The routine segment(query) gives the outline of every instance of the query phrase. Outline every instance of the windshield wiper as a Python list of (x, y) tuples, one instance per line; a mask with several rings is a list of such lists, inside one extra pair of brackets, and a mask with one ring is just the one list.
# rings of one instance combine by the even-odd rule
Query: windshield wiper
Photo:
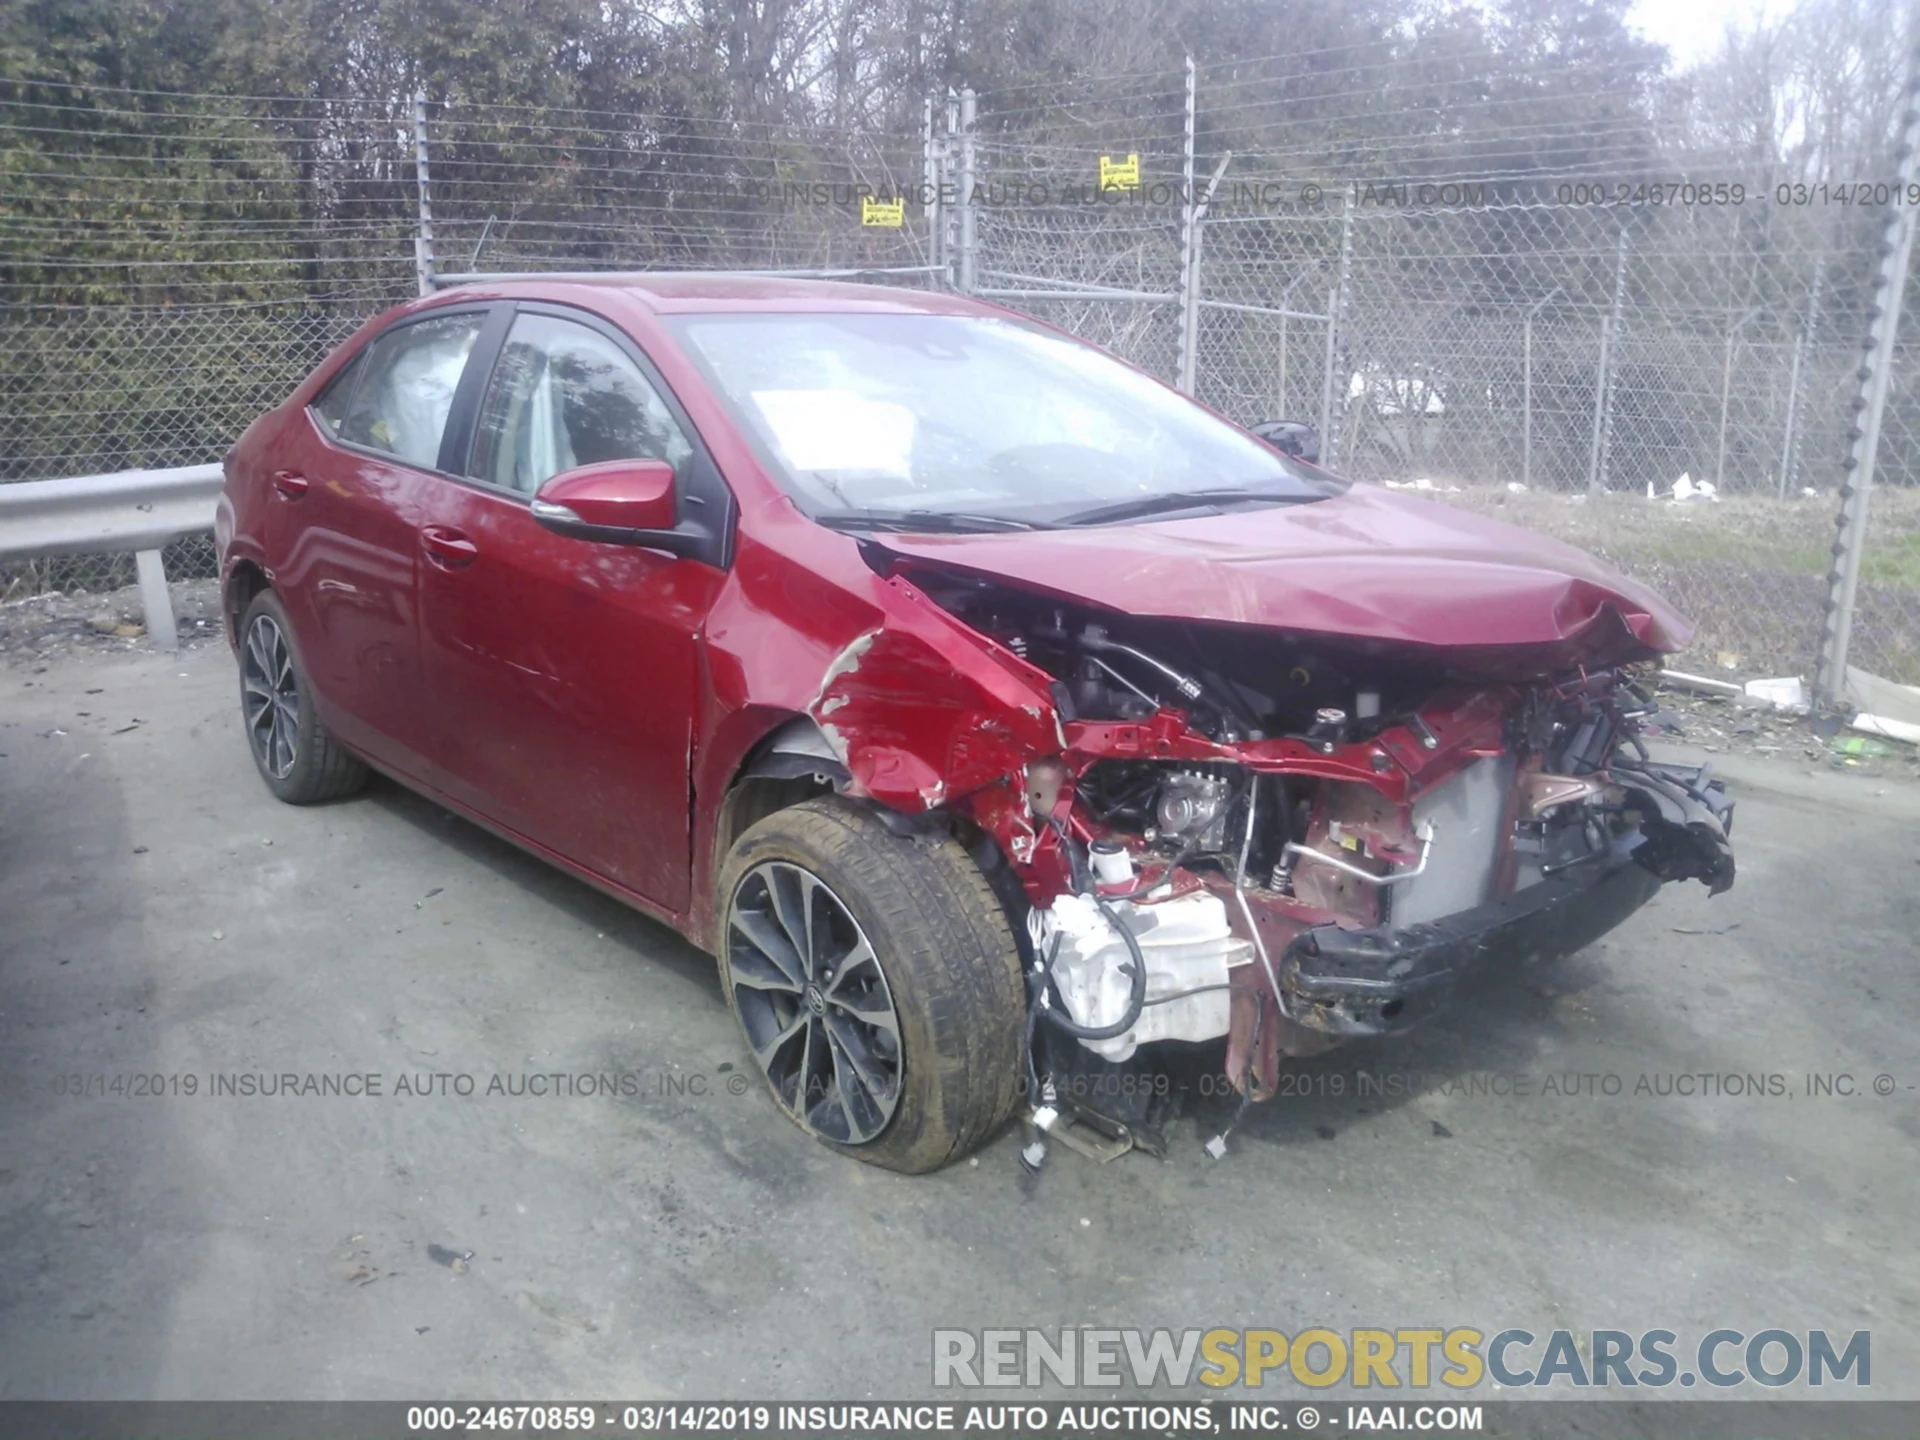
[(1230, 503), (1283, 504), (1301, 503), (1322, 498), (1318, 495), (1281, 493), (1240, 489), (1215, 489), (1157, 494), (1101, 506), (1068, 514), (1055, 522), (1064, 526), (1092, 525), (1145, 517), (1164, 512), (1172, 512)]
[(811, 518), (827, 528), (846, 531), (871, 531), (945, 533), (983, 533), (1032, 530), (1042, 528), (1032, 522), (1001, 516), (927, 510), (853, 511), (816, 514)]

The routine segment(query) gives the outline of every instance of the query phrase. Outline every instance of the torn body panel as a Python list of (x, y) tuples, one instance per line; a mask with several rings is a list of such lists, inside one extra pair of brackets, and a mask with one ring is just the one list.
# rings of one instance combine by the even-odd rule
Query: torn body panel
[[(935, 542), (862, 542), (872, 585), (805, 657), (778, 656), (785, 683), (806, 677), (794, 704), (845, 773), (845, 794), (990, 838), (1010, 877), (1003, 893), (1030, 968), (1038, 1054), (1051, 1064), (1148, 1065), (1162, 1040), (1224, 1042), (1225, 1074), (1246, 1093), (1271, 1094), (1281, 1056), (1310, 1054), (1356, 1036), (1398, 1033), (1435, 1012), (1470, 970), (1501, 954), (1524, 958), (1577, 949), (1625, 918), (1669, 878), (1702, 878), (1717, 891), (1732, 879), (1725, 798), (1709, 779), (1648, 764), (1632, 732), (1643, 702), (1620, 658), (1646, 655), (1685, 629), (1653, 601), (1573, 577), (1522, 576), (1539, 605), (1504, 620), (1506, 645), (1434, 642), (1432, 626), (1333, 636), (1280, 627), (1243, 586), (1231, 622), (1126, 612), (1035, 583), (927, 561)], [(741, 647), (745, 667), (774, 663)]]
[[(850, 759), (931, 741), (954, 756), (943, 771), (927, 749), (914, 767), (863, 762), (869, 792), (894, 804), (941, 804), (994, 838), (1024, 889), (1036, 1005), (1048, 1055), (1090, 1053), (1099, 1064), (1138, 1063), (1136, 1041), (1158, 1033), (1142, 1008), (1114, 1013), (1123, 975), (1144, 974), (1135, 1007), (1194, 1002), (1175, 1038), (1226, 1040), (1226, 1075), (1251, 1094), (1271, 1093), (1280, 1056), (1310, 1054), (1352, 1037), (1398, 1033), (1434, 1013), (1471, 970), (1496, 957), (1541, 958), (1578, 949), (1626, 918), (1668, 879), (1700, 878), (1717, 892), (1731, 881), (1730, 806), (1711, 778), (1649, 764), (1632, 733), (1643, 700), (1627, 670), (1485, 665), (1477, 648), (1458, 666), (1429, 649), (1135, 619), (966, 573), (918, 569), (916, 591), (982, 638), (975, 651), (1018, 676), (1019, 692), (992, 689), (883, 631), (823, 687), (822, 724), (851, 715), (860, 738), (841, 737)], [(1213, 957), (1152, 942), (1180, 914), (1179, 935), (1207, 934)], [(1218, 934), (1193, 920), (1196, 896), (1218, 903)], [(930, 714), (889, 720), (886, 712), (932, 694)], [(1228, 1003), (1179, 988), (1183, 976)], [(1027, 724), (1022, 692), (1046, 717)], [(926, 799), (934, 778), (947, 782), (941, 800)]]
[(792, 752), (808, 732), (832, 763), (834, 790), (909, 815), (945, 814), (966, 794), (1018, 776), (1029, 759), (1065, 748), (1046, 677), (928, 601), (910, 582), (881, 576), (859, 563), (851, 540), (798, 522), (742, 536), (733, 572), (709, 614), (701, 655), (705, 669), (690, 796), (694, 907), (684, 921), (689, 937), (710, 949), (716, 944), (714, 879), (738, 829), (730, 823), (729, 796), (749, 777), (817, 773)]
[(1020, 771), (1031, 758), (1061, 749), (1062, 736), (1045, 675), (983, 637), (972, 635), (902, 579), (884, 581), (898, 599), (885, 623), (858, 636), (833, 657), (807, 710), (845, 765), (859, 792), (895, 809), (931, 810)]
[(1650, 658), (1685, 645), (1692, 626), (1655, 594), (1573, 547), (1451, 507), (1357, 484), (1343, 494), (1319, 502), (1137, 525), (1079, 530), (888, 538), (888, 546), (908, 561), (970, 572), (1115, 614), (1270, 629), (1384, 644), (1446, 648), (1456, 666), (1520, 677), (1550, 669), (1596, 668)]

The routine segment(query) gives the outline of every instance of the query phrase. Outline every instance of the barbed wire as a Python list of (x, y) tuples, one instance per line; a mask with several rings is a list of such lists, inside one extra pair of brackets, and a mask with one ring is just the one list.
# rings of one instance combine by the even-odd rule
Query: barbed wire
[[(983, 90), (971, 137), (950, 135), (942, 96), (929, 156), (919, 111), (900, 126), (494, 104), (447, 96), (426, 107), (440, 269), (785, 266), (953, 262), (957, 243), (917, 192), (929, 170), (951, 184), (966, 143), (982, 186), (1045, 182), (1048, 190), (977, 196), (975, 263), (982, 285), (1172, 381), (1188, 370), (1197, 395), (1235, 419), (1313, 422), (1339, 469), (1545, 529), (1586, 546), (1670, 594), (1701, 623), (1694, 663), (1807, 673), (1816, 641), (1832, 510), (1869, 297), (1870, 211), (1777, 204), (1769, 168), (1729, 146), (1685, 135), (1624, 95), (1615, 71), (1547, 65), (1507, 92), (1384, 42), (1198, 64), (1196, 181), (1233, 150), (1193, 259), (1183, 251), (1184, 73), (1158, 68)], [(0, 479), (210, 460), (370, 315), (415, 293), (416, 188), (410, 97), (339, 104), (292, 96), (223, 96), (0, 80), (0, 136), (15, 152), (0, 191)], [(1856, 646), (1879, 673), (1920, 681), (1920, 488), (1898, 483), (1873, 517)], [(1652, 178), (1747, 185), (1745, 204), (1563, 203), (1557, 187)], [(1883, 431), (1892, 475), (1920, 471), (1920, 394), (1908, 347)], [(1100, 194), (1100, 164), (1137, 156), (1143, 195)], [(895, 226), (863, 223), (861, 187), (908, 196)], [(1393, 190), (1394, 181), (1478, 184), (1475, 198)], [(1019, 298), (1094, 285), (1153, 299)], [(1674, 504), (1680, 476), (1712, 485), (1718, 500)], [(1197, 312), (1176, 299), (1197, 266)]]

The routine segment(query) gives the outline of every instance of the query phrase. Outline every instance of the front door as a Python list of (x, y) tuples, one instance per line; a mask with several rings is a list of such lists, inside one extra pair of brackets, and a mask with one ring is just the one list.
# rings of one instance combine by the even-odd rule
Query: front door
[(675, 911), (685, 909), (689, 890), (690, 764), (700, 633), (724, 572), (708, 564), (645, 549), (564, 538), (541, 527), (530, 514), (529, 499), (545, 478), (574, 466), (621, 458), (666, 459), (684, 486), (690, 467), (710, 462), (631, 344), (608, 329), (548, 313), (517, 314), (480, 406), (466, 482), (440, 479), (422, 517), (419, 586), (423, 677), (436, 728), (435, 757), (452, 797), (573, 862)]

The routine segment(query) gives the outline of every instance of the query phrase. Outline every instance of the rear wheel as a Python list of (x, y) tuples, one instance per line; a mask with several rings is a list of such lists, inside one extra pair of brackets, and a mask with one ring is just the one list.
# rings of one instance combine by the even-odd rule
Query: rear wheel
[(251, 601), (241, 621), (240, 683), (243, 717), (250, 749), (263, 780), (278, 799), (291, 804), (309, 804), (343, 797), (361, 788), (367, 778), (366, 766), (335, 743), (314, 711), (306, 676), (295, 653), (284, 611), (272, 591), (263, 591)]
[(936, 1169), (979, 1145), (1005, 1120), (1017, 1098), (1023, 1007), (1017, 950), (997, 899), (965, 850), (948, 835), (895, 835), (875, 813), (842, 800), (822, 798), (781, 811), (753, 826), (734, 848), (723, 873), (720, 954), (723, 986), (750, 1053), (784, 1114), (825, 1144), (868, 1162), (911, 1173)]

